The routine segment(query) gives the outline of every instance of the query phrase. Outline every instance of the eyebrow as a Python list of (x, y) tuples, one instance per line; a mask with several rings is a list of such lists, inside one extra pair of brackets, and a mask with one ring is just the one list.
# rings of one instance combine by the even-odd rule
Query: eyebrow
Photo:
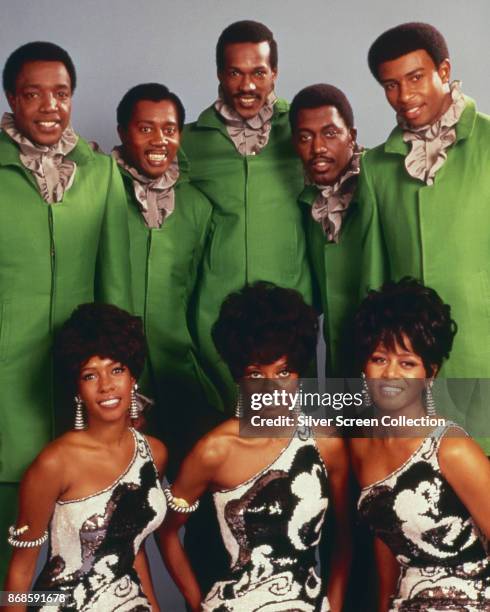
[[(266, 69), (268, 68), (268, 66), (265, 62), (264, 64), (257, 65), (251, 68), (251, 70)], [(232, 66), (227, 67), (226, 70), (236, 70), (240, 72), (243, 70), (240, 67), (231, 65)]]
[[(420, 71), (424, 71), (426, 69), (422, 66), (420, 66), (403, 75), (405, 77), (409, 77)], [(397, 79), (385, 79), (387, 80), (382, 80), (381, 83), (384, 84), (398, 82)]]
[[(336, 129), (340, 129), (340, 126), (338, 126), (333, 123), (328, 123), (330, 124), (322, 125), (320, 129), (324, 130), (325, 129), (329, 129), (333, 128)], [(315, 131), (308, 127), (304, 127), (298, 126), (297, 129), (298, 132), (304, 131), (309, 132)]]
[[(35, 83), (26, 83), (28, 84), (21, 85), (21, 89), (32, 88), (41, 88), (46, 87), (46, 85)], [(64, 84), (55, 84), (54, 87), (57, 88), (62, 88), (71, 89), (70, 85)]]

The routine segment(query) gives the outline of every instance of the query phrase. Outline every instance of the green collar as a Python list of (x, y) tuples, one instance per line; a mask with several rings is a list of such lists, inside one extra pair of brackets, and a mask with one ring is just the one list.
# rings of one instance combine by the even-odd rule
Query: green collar
[[(472, 133), (476, 119), (476, 107), (475, 103), (472, 99), (465, 96), (466, 105), (461, 117), (456, 126), (456, 142), (470, 137)], [(409, 143), (403, 142), (403, 130), (398, 126), (393, 129), (384, 146), (384, 152), (400, 154), (404, 156), (408, 154), (410, 147)]]
[[(202, 128), (218, 129), (227, 135), (226, 125), (216, 110), (213, 105), (204, 110), (199, 116), (196, 122), (196, 126)], [(274, 105), (274, 109), (273, 120), (282, 115), (289, 111), (289, 103), (285, 100), (279, 97)]]
[(298, 199), (301, 202), (311, 206), (315, 200), (319, 192), (318, 188), (314, 185), (309, 184), (305, 186)]
[[(9, 165), (24, 167), (20, 160), (18, 147), (4, 131), (0, 131), (0, 165), (6, 166)], [(70, 152), (67, 158), (73, 161), (78, 165), (82, 165), (95, 159), (95, 153), (87, 142), (83, 138), (79, 137), (76, 147)]]

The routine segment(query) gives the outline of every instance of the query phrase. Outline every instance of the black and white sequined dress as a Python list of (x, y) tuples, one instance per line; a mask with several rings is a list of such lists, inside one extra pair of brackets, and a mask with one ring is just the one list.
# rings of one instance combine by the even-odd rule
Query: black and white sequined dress
[(385, 478), (363, 489), (358, 504), (361, 519), (371, 526), (375, 534), (388, 545), (400, 564), (401, 570), (396, 592), (392, 599), (390, 610), (403, 612), (440, 611), (477, 612), (490, 610), (490, 559), (488, 555), (488, 542), (478, 529), (468, 511), (442, 474), (438, 463), (438, 451), (441, 439), (452, 423), (435, 430), (420, 446), (402, 466)]
[(141, 588), (139, 579), (133, 567), (135, 557), (146, 536), (156, 529), (162, 522), (166, 511), (166, 503), (148, 443), (142, 434), (132, 429), (135, 447), (132, 459), (128, 467), (110, 487), (84, 498), (57, 503), (49, 527), (49, 551), (48, 560), (32, 590), (55, 591), (71, 595), (71, 604), (59, 607), (53, 606), (40, 608), (49, 612), (63, 609), (96, 612), (137, 612), (150, 611), (151, 607)]
[(202, 603), (202, 610), (220, 612), (291, 611), (324, 612), (329, 610), (325, 586), (317, 575), (315, 553), (328, 503), (326, 470), (313, 438), (303, 441), (294, 436), (281, 453), (270, 465), (242, 484), (231, 489), (218, 491), (213, 495), (223, 540), (230, 557), (230, 567), (226, 576), (214, 584)]

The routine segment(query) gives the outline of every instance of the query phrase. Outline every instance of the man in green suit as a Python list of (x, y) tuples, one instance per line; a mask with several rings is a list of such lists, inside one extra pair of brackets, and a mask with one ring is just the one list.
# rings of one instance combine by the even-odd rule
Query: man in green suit
[(136, 85), (124, 95), (117, 108), (117, 123), (122, 145), (114, 148), (112, 153), (118, 164), (125, 186), (129, 218), (131, 277), (135, 312), (143, 318), (149, 353), (145, 373), (142, 379), (142, 391), (157, 400), (149, 418), (156, 435), (165, 441), (169, 449), (170, 471), (172, 477), (179, 462), (197, 439), (215, 424), (217, 413), (209, 407), (216, 393), (200, 367), (188, 326), (188, 312), (210, 226), (211, 207), (206, 197), (189, 183), (187, 162), (184, 156), (178, 154), (185, 113), (181, 100), (165, 86), (157, 83)]
[[(420, 23), (406, 23), (384, 32), (372, 45), (368, 57), (370, 69), (383, 88), (388, 102), (396, 112), (398, 124), (384, 143), (365, 154), (359, 188), (359, 204), (372, 207), (376, 223), (371, 226), (378, 236), (367, 239), (364, 260), (366, 271), (362, 289), (379, 284), (378, 270), (372, 272), (371, 263), (377, 269), (381, 258), (385, 268), (385, 278), (398, 279), (406, 275), (416, 277), (437, 291), (445, 302), (451, 305), (452, 315), (459, 326), (451, 356), (443, 370), (444, 377), (471, 378), (490, 378), (490, 173), (490, 117), (477, 112), (474, 101), (462, 94), (460, 81), (450, 81), (451, 68), (447, 46), (442, 34), (431, 25)], [(451, 391), (463, 424), (475, 433), (488, 434), (488, 407), (482, 383), (469, 392), (471, 385), (451, 385)], [(484, 444), (485, 452), (490, 453), (490, 444), (488, 439)]]
[[(3, 69), (3, 85), (12, 113), (5, 113), (1, 119), (0, 146), (0, 539), (0, 585), (9, 555), (6, 542), (7, 527), (15, 521), (18, 482), (27, 466), (54, 434), (53, 399), (54, 390), (51, 352), (53, 335), (78, 304), (96, 299), (130, 308), (127, 214), (123, 186), (115, 162), (108, 157), (94, 152), (87, 142), (78, 136), (70, 125), (71, 101), (76, 82), (75, 68), (67, 52), (52, 43), (37, 42), (24, 45), (12, 53)], [(36, 539), (40, 534), (31, 533), (28, 539)]]
[(293, 99), (289, 113), (294, 145), (298, 155), (303, 163), (305, 174), (305, 187), (299, 198), (307, 213), (307, 241), (314, 271), (320, 290), (322, 310), (324, 315), (324, 336), (327, 347), (326, 372), (328, 376), (346, 376), (350, 374), (348, 355), (344, 349), (345, 328), (358, 303), (359, 273), (359, 261), (362, 244), (362, 217), (356, 196), (363, 147), (357, 146), (352, 107), (344, 93), (332, 85), (317, 84), (302, 89)]
[(299, 290), (307, 301), (311, 302), (311, 280), (306, 254), (302, 214), (296, 198), (303, 187), (301, 165), (294, 154), (290, 134), (287, 102), (276, 97), (274, 90), (277, 74), (277, 45), (270, 30), (262, 24), (251, 21), (241, 21), (228, 26), (219, 37), (216, 51), (217, 73), (220, 84), (218, 98), (215, 103), (201, 113), (197, 121), (184, 128), (183, 147), (191, 164), (191, 181), (208, 197), (212, 205), (212, 238), (207, 246), (197, 295), (195, 321), (199, 347), (207, 368), (221, 392), (226, 410), (233, 409), (235, 390), (230, 374), (218, 355), (211, 338), (211, 328), (217, 318), (220, 306), (227, 295), (254, 281), (267, 280), (281, 286)]

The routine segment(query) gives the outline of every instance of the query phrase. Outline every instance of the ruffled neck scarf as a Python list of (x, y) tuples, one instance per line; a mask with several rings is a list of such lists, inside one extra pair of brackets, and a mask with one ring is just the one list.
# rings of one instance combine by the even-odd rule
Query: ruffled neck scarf
[(19, 157), (23, 166), (32, 173), (38, 186), (41, 197), (48, 204), (58, 203), (62, 201), (65, 193), (72, 186), (77, 167), (75, 162), (65, 157), (77, 146), (78, 136), (69, 125), (63, 132), (61, 138), (56, 144), (49, 146), (40, 145), (33, 143), (17, 129), (13, 113), (4, 113), (0, 125), (3, 130), (18, 146), (20, 151)]
[(141, 174), (137, 169), (127, 163), (122, 156), (123, 146), (117, 146), (112, 150), (112, 154), (118, 165), (128, 172), (132, 179), (135, 196), (146, 224), (150, 228), (160, 228), (164, 222), (172, 213), (175, 207), (175, 200), (174, 187), (179, 177), (179, 169), (177, 156), (172, 162), (166, 172), (160, 177), (153, 179)]
[(450, 86), (452, 102), (447, 111), (433, 124), (416, 128), (412, 128), (398, 116), (398, 123), (403, 131), (403, 140), (411, 145), (411, 149), (405, 159), (405, 166), (410, 176), (420, 180), (428, 185), (433, 185), (435, 175), (445, 162), (447, 158), (447, 150), (456, 141), (456, 126), (465, 108), (465, 101), (460, 81), (454, 81)]
[(328, 241), (337, 243), (339, 239), (342, 223), (356, 188), (358, 176), (360, 172), (360, 159), (363, 148), (356, 145), (353, 155), (349, 164), (334, 185), (322, 186), (324, 185), (315, 185), (320, 191), (312, 206), (311, 214), (314, 220), (321, 224)]
[(223, 118), (226, 125), (228, 134), (239, 153), (244, 156), (258, 154), (268, 143), (271, 127), (271, 122), (274, 111), (274, 105), (277, 99), (276, 94), (272, 92), (268, 95), (266, 103), (254, 117), (245, 119), (238, 114), (233, 108), (226, 104), (224, 100), (220, 89), (218, 98), (214, 105), (217, 112)]

